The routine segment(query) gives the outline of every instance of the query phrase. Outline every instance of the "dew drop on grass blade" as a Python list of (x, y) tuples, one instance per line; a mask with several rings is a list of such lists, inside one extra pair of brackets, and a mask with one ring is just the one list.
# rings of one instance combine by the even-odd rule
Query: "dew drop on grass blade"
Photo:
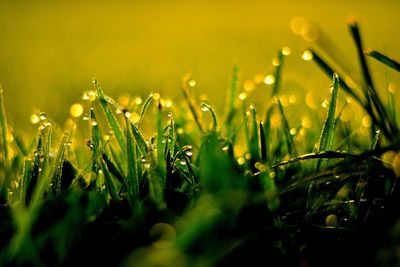
[(101, 87), (99, 83), (94, 78), (93, 82), (95, 86), (98, 97), (103, 110), (106, 116), (106, 118), (112, 130), (121, 149), (126, 156), (126, 146), (123, 134), (119, 124), (116, 118), (110, 108), (108, 104), (107, 100)]
[[(336, 121), (335, 118), (337, 98), (339, 87), (339, 78), (337, 74), (333, 74), (333, 82), (331, 88), (332, 90), (326, 119), (321, 132), (320, 139), (318, 145), (318, 152), (327, 151), (333, 149), (333, 141), (334, 143)], [(317, 172), (320, 168), (320, 167), (324, 168), (327, 163), (327, 159), (318, 159), (316, 168)]]

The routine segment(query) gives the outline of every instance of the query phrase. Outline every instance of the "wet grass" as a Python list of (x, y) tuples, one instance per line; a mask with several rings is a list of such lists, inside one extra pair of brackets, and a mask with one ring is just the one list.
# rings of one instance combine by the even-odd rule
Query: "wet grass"
[[(364, 266), (391, 266), (399, 261), (396, 251), (400, 213), (397, 204), (399, 200), (400, 148), (399, 129), (395, 114), (395, 100), (392, 94), (384, 103), (373, 83), (357, 25), (354, 21), (349, 27), (357, 49), (361, 69), (359, 83), (353, 88), (318, 53), (313, 52), (313, 60), (332, 80), (331, 89), (327, 83), (326, 110), (312, 111), (305, 109), (297, 110), (298, 117), (290, 118), (281, 97), (284, 54), (283, 50), (278, 52), (272, 93), (265, 93), (266, 110), (258, 110), (251, 104), (251, 98), (239, 93), (238, 67), (233, 68), (225, 113), (220, 117), (206, 99), (198, 100), (193, 90), (196, 82), (188, 75), (182, 79), (182, 103), (171, 103), (155, 92), (144, 101), (133, 99), (121, 103), (108, 96), (97, 80), (93, 81), (93, 91), (84, 94), (82, 105), (88, 113), (68, 121), (63, 129), (53, 124), (50, 118), (40, 114), (37, 134), (25, 145), (29, 137), (13, 135), (8, 127), (2, 93), (0, 96), (0, 123), (2, 127), (0, 233), (0, 266), (69, 266), (73, 265), (132, 266), (214, 266), (269, 264), (277, 263), (283, 266), (335, 266), (341, 264)], [(350, 96), (362, 111), (367, 122), (363, 133), (359, 133), (360, 122), (341, 119), (347, 104), (345, 96)], [(303, 115), (318, 111), (326, 119), (321, 127), (301, 122)], [(373, 50), (368, 55), (391, 68), (397, 69), (398, 62)]]

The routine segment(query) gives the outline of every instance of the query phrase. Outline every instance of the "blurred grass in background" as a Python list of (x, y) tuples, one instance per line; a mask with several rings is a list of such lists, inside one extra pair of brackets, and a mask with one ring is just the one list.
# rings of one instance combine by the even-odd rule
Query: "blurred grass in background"
[[(218, 112), (222, 111), (226, 89), (229, 85), (233, 64), (239, 65), (239, 83), (252, 90), (254, 79), (273, 72), (272, 60), (281, 47), (288, 46), (291, 50), (291, 55), (285, 62), (282, 93), (296, 96), (302, 102), (306, 93), (321, 94), (320, 99), (329, 95), (325, 85), (330, 82), (314, 64), (303, 61), (300, 56), (306, 47), (318, 45), (332, 53), (334, 45), (347, 56), (334, 55), (345, 62), (352, 72), (358, 73), (358, 67), (347, 63), (350, 56), (356, 57), (356, 51), (349, 37), (345, 22), (353, 15), (360, 21), (365, 46), (377, 49), (395, 57), (400, 43), (398, 36), (398, 16), (400, 9), (400, 1), (325, 1), (318, 3), (314, 1), (197, 1), (137, 1), (133, 2), (65, 1), (50, 2), (26, 1), (0, 1), (0, 81), (5, 89), (5, 99), (11, 122), (16, 128), (27, 128), (31, 114), (39, 109), (44, 111), (61, 124), (69, 114), (69, 106), (81, 100), (82, 92), (92, 88), (91, 79), (96, 76), (113, 98), (122, 93), (145, 96), (152, 90), (175, 99), (181, 96), (180, 86), (182, 76), (189, 71), (196, 81), (196, 93), (208, 95), (210, 102), (216, 106)], [(378, 87), (385, 89), (396, 77), (389, 74), (382, 65), (371, 61)], [(264, 84), (253, 92), (264, 106), (271, 87)], [(313, 43), (305, 41), (292, 31), (302, 34)], [(306, 26), (300, 17), (308, 19), (312, 26)]]

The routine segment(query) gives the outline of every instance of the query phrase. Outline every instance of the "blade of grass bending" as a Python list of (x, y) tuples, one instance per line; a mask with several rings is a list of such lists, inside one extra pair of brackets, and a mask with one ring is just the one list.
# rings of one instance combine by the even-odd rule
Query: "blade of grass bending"
[(191, 75), (185, 75), (185, 76), (182, 81), (182, 89), (187, 102), (190, 110), (195, 121), (201, 133), (204, 133), (204, 130), (200, 120), (200, 116), (198, 112), (195, 107), (196, 105), (195, 101), (189, 89), (189, 85), (188, 84), (191, 77), (189, 76)]
[[(340, 85), (343, 90), (344, 91), (348, 94), (358, 103), (359, 103), (370, 116), (372, 120), (373, 124), (378, 126), (385, 136), (390, 138), (393, 137), (391, 133), (386, 127), (384, 121), (382, 125), (382, 121), (378, 121), (373, 111), (373, 109), (369, 102), (364, 100), (353, 91), (343, 80), (344, 79), (340, 79)], [(311, 50), (310, 51), (312, 52), (313, 56), (313, 60), (324, 72), (326, 74), (330, 77), (335, 73), (331, 67), (315, 52)]]
[(147, 157), (148, 155), (149, 149), (143, 136), (138, 128), (131, 120), (129, 120), (130, 126), (131, 124), (132, 133), (135, 139), (139, 149), (143, 156)]
[(127, 149), (127, 157), (128, 175), (127, 175), (129, 183), (129, 189), (128, 194), (131, 198), (130, 202), (131, 206), (135, 200), (138, 200), (140, 195), (139, 190), (139, 182), (137, 164), (136, 150), (136, 146), (132, 132), (131, 126), (130, 128), (129, 126), (129, 122), (127, 118), (125, 119), (126, 123), (126, 127)]
[[(356, 21), (352, 21), (349, 26), (357, 51), (362, 71), (362, 74), (366, 84), (366, 88), (364, 89), (364, 93), (371, 106), (373, 105), (379, 117), (377, 119), (383, 127), (389, 126), (390, 131), (392, 135), (397, 135), (398, 129), (395, 122), (392, 122), (390, 117), (388, 116), (385, 108), (383, 103), (380, 98), (375, 88), (369, 69), (364, 52), (363, 46), (359, 29), (358, 25)], [(390, 135), (386, 137), (390, 139)]]
[(280, 99), (276, 98), (280, 115), (282, 119), (283, 124), (283, 128), (284, 134), (286, 138), (286, 143), (288, 150), (289, 153), (292, 158), (297, 157), (297, 151), (294, 142), (293, 137), (290, 133), (290, 130), (289, 123), (283, 109)]
[[(331, 88), (332, 89), (329, 106), (328, 108), (327, 115), (321, 134), (318, 147), (318, 152), (332, 150), (335, 134), (335, 126), (336, 128), (335, 118), (337, 98), (339, 87), (339, 78), (336, 72), (333, 76), (333, 82)], [(317, 172), (321, 166), (323, 168), (327, 165), (327, 160), (323, 159), (319, 159), (317, 162), (316, 168)]]
[(95, 86), (98, 97), (101, 105), (106, 116), (108, 122), (120, 147), (122, 152), (126, 155), (126, 146), (123, 134), (119, 124), (116, 118), (108, 105), (108, 103), (106, 99), (103, 91), (100, 85), (97, 81), (98, 80), (94, 79), (93, 82)]
[(102, 158), (106, 164), (107, 167), (111, 174), (113, 174), (121, 184), (124, 184), (125, 180), (125, 178), (124, 176), (118, 169), (108, 156), (104, 153), (102, 154)]
[(24, 163), (24, 168), (22, 180), (22, 186), (20, 202), (23, 205), (28, 205), (28, 201), (27, 196), (28, 187), (31, 181), (34, 164), (33, 163), (33, 159), (31, 158), (27, 158)]
[[(333, 69), (319, 54), (312, 50), (310, 50), (313, 56), (312, 58), (315, 63), (322, 69), (325, 74), (331, 78), (335, 72)], [(353, 91), (347, 83), (342, 79), (339, 80), (341, 88), (357, 102), (362, 106), (364, 107), (364, 101), (357, 93)]]
[(207, 103), (203, 103), (205, 102), (201, 103), (201, 107), (202, 111), (209, 111), (211, 113), (212, 121), (212, 127), (211, 131), (217, 131), (218, 126), (217, 119), (214, 109)]
[(271, 97), (273, 97), (277, 95), (279, 91), (281, 83), (281, 75), (283, 64), (284, 55), (282, 49), (280, 49), (278, 53), (277, 57), (279, 64), (275, 67), (274, 78), (275, 76), (275, 81), (273, 85), (273, 88)]
[(119, 199), (118, 193), (117, 191), (111, 175), (107, 167), (106, 163), (102, 160), (100, 160), (100, 165), (104, 175), (105, 181), (107, 188), (112, 200), (117, 202)]
[(1, 184), (0, 199), (0, 203), (7, 202), (8, 195), (7, 191), (11, 185), (11, 184), (13, 180), (13, 176), (11, 168), (9, 149), (8, 138), (8, 127), (5, 110), (3, 89), (1, 85), (0, 83), (0, 123), (2, 131), (3, 150), (4, 160), (4, 181), (2, 185)]
[(334, 151), (320, 151), (322, 152), (310, 153), (299, 156), (298, 157), (289, 159), (290, 160), (280, 162), (272, 166), (271, 169), (274, 169), (278, 167), (292, 163), (299, 161), (313, 159), (343, 159), (352, 157), (356, 158), (358, 155), (346, 152)]
[(228, 91), (227, 95), (228, 95), (227, 99), (230, 100), (227, 102), (226, 115), (225, 124), (227, 131), (227, 136), (231, 136), (233, 128), (232, 120), (233, 120), (236, 109), (235, 108), (235, 101), (237, 93), (238, 72), (239, 69), (237, 65), (234, 65), (233, 68), (232, 72), (231, 85)]
[(399, 72), (400, 72), (400, 63), (399, 63), (393, 59), (375, 50), (368, 50), (364, 53), (367, 55), (375, 59), (385, 65)]
[(141, 123), (143, 119), (144, 115), (150, 104), (154, 96), (152, 92), (145, 101), (140, 112), (140, 116), (138, 124), (138, 126), (137, 126), (140, 130)]

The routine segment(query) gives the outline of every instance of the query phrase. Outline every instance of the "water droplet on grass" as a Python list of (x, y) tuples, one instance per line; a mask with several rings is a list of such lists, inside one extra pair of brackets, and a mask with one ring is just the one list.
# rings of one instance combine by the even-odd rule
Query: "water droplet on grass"
[(42, 121), (47, 119), (47, 115), (43, 112), (40, 112), (39, 117), (40, 117), (40, 121), (41, 119)]

